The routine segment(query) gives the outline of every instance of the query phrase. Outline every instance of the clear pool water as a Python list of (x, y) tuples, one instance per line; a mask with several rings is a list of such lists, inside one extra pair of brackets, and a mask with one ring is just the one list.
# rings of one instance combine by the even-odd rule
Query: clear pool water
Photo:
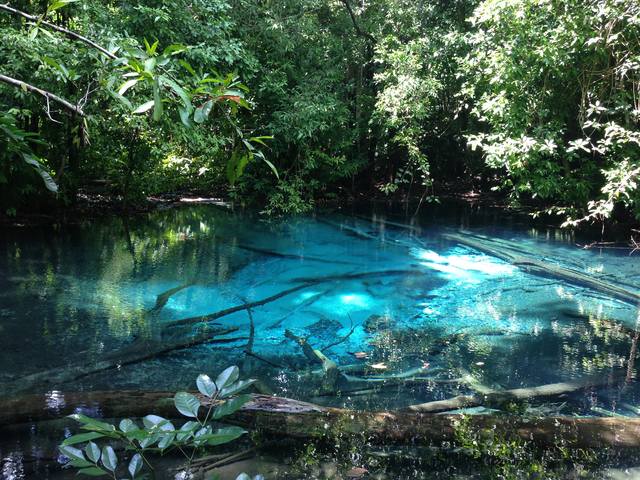
[[(573, 283), (528, 273), (508, 263), (447, 238), (446, 234), (471, 232), (504, 241), (527, 256), (580, 271), (635, 293), (640, 293), (640, 254), (624, 248), (582, 249), (570, 234), (548, 227), (536, 227), (496, 210), (476, 211), (467, 207), (440, 208), (410, 222), (400, 216), (366, 212), (335, 213), (278, 220), (202, 205), (160, 211), (129, 219), (114, 218), (58, 228), (23, 227), (2, 230), (0, 243), (0, 395), (91, 390), (171, 390), (192, 388), (198, 373), (214, 374), (229, 364), (238, 364), (246, 377), (257, 378), (273, 392), (318, 403), (369, 409), (396, 408), (469, 392), (464, 385), (445, 381), (469, 374), (490, 388), (517, 388), (577, 379), (590, 375), (624, 375), (626, 380), (530, 407), (566, 415), (638, 415), (640, 393), (635, 383), (638, 306)], [(366, 376), (397, 375), (418, 368), (422, 379), (412, 382), (382, 382), (371, 386), (340, 384), (337, 395), (326, 394), (306, 374), (320, 366), (312, 364), (286, 332), (302, 337), (336, 363)], [(205, 343), (124, 365), (137, 352), (177, 343), (211, 328), (237, 328), (224, 343)], [(85, 369), (107, 358), (114, 359), (114, 368), (75, 378), (59, 374), (77, 365)], [(229, 308), (268, 299), (290, 290), (294, 291), (252, 308), (219, 315)], [(212, 322), (192, 321), (176, 328), (174, 321), (216, 314)], [(5, 463), (17, 446), (8, 439), (0, 447)], [(120, 363), (117, 351), (129, 352)]]

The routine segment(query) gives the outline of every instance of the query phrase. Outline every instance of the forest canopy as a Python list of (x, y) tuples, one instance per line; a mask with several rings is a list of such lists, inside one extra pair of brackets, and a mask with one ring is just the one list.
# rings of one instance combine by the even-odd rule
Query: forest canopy
[(0, 5), (0, 207), (9, 216), (23, 210), (73, 204), (79, 192), (98, 188), (120, 197), (126, 206), (152, 194), (181, 191), (222, 194), (270, 213), (299, 213), (312, 209), (317, 202), (375, 195), (428, 201), (446, 192), (500, 192), (512, 205), (529, 204), (538, 211), (555, 214), (568, 225), (622, 216), (640, 218), (640, 4), (632, 0), (439, 0), (147, 0), (19, 0)]

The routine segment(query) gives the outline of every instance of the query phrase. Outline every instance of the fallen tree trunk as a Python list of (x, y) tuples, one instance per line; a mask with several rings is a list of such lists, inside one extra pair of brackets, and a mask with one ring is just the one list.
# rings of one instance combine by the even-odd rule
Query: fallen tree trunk
[[(268, 435), (286, 436), (309, 440), (334, 440), (352, 435), (363, 437), (374, 444), (412, 444), (435, 445), (455, 441), (457, 424), (463, 419), (463, 415), (440, 415), (407, 411), (395, 412), (362, 412), (346, 409), (326, 407), (289, 399), (254, 394), (252, 400), (225, 421)], [(472, 429), (488, 429), (511, 438), (515, 437), (545, 447), (560, 445), (575, 448), (598, 448), (605, 447), (640, 448), (640, 418), (615, 418), (554, 416), (537, 418), (501, 415), (465, 415), (464, 419)], [(140, 417), (152, 413), (170, 418), (175, 417), (177, 413), (173, 404), (173, 392), (111, 392), (53, 393), (45, 395), (24, 396), (0, 401), (0, 426), (60, 418), (84, 408), (96, 409), (106, 418)], [(202, 405), (207, 405), (207, 401), (201, 398)]]
[(559, 279), (571, 284), (603, 293), (610, 297), (620, 300), (635, 306), (640, 305), (640, 294), (628, 290), (618, 286), (601, 281), (588, 274), (582, 272), (521, 255), (520, 253), (513, 251), (502, 244), (495, 244), (489, 239), (474, 234), (442, 234), (445, 239), (470, 247), (492, 256), (499, 258), (520, 268), (525, 272), (550, 278)]

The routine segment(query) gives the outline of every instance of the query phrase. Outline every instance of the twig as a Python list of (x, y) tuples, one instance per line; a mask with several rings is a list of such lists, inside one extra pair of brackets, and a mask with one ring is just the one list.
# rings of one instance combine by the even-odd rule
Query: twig
[(330, 348), (335, 346), (346, 341), (354, 332), (356, 328), (350, 315), (349, 314), (349, 318), (351, 323), (351, 328), (349, 332), (343, 337), (332, 343), (331, 343), (324, 347), (319, 350), (322, 352), (324, 352)]
[(275, 363), (253, 352), (247, 351), (245, 349), (245, 354), (263, 362), (273, 367), (281, 369), (287, 368), (285, 366)]

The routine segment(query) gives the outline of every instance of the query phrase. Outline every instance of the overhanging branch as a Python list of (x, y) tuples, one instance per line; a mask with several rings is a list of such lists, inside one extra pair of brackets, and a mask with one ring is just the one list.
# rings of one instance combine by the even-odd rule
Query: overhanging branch
[(0, 81), (18, 88), (39, 94), (49, 101), (54, 101), (69, 111), (77, 115), (84, 117), (85, 115), (84, 111), (79, 106), (75, 105), (64, 99), (52, 93), (8, 76), (0, 74)]
[(24, 18), (33, 23), (46, 26), (48, 28), (59, 32), (71, 38), (79, 41), (99, 51), (110, 59), (116, 59), (117, 57), (106, 49), (93, 41), (77, 33), (65, 28), (43, 20), (38, 17), (14, 8), (6, 4), (0, 4), (0, 11), (4, 11)]

